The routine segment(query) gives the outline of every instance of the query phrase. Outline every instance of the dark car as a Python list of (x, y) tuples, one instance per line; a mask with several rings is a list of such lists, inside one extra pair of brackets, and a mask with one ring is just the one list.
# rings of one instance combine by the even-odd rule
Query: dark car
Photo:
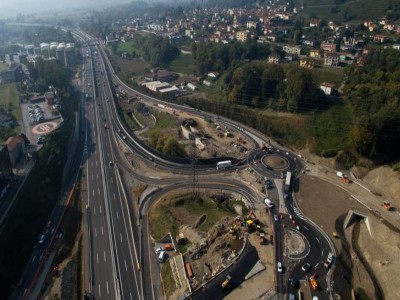
[(302, 271), (307, 272), (311, 269), (311, 265), (309, 263), (305, 263), (302, 267), (302, 269), (301, 267)]
[(289, 282), (292, 287), (296, 288), (299, 284), (299, 280), (296, 278), (289, 278)]

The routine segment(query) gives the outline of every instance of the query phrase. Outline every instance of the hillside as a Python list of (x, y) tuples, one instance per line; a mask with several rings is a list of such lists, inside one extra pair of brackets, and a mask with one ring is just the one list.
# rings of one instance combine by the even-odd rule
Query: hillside
[(370, 20), (382, 17), (391, 5), (399, 4), (398, 0), (383, 0), (379, 1), (371, 0), (295, 0), (295, 6), (298, 7), (304, 2), (305, 9), (299, 13), (300, 15), (306, 17), (314, 16), (325, 19), (341, 21), (352, 21), (356, 22), (366, 20)]

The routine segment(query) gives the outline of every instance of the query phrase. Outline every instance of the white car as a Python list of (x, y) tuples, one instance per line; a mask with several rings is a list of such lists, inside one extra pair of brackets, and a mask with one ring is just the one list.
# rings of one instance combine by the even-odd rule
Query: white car
[(277, 272), (279, 273), (283, 273), (283, 269), (282, 264), (283, 263), (279, 262), (277, 264)]
[(166, 250), (162, 247), (159, 247), (155, 249), (156, 256), (157, 255), (158, 255), (163, 251), (164, 251)]

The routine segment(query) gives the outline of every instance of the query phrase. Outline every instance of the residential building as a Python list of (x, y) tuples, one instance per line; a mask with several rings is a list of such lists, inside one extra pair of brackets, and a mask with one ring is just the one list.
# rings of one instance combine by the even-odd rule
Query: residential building
[(319, 49), (311, 49), (310, 52), (309, 56), (315, 58), (321, 58), (321, 54)]
[(21, 157), (25, 152), (25, 143), (24, 139), (20, 136), (15, 136), (13, 137), (9, 137), (6, 142), (6, 144), (8, 149), (11, 165), (14, 166), (18, 162)]
[(373, 42), (378, 43), (383, 43), (387, 41), (387, 36), (379, 34), (375, 35), (373, 37)]
[(302, 58), (299, 63), (300, 67), (302, 67), (312, 69), (314, 68), (314, 63), (315, 65), (314, 61), (308, 58)]
[(297, 46), (292, 46), (287, 45), (283, 46), (283, 51), (288, 54), (293, 54), (300, 55), (301, 51), (301, 47)]
[(330, 52), (335, 52), (336, 50), (337, 45), (333, 42), (323, 42), (320, 47), (323, 51)]
[(207, 75), (208, 77), (214, 80), (215, 80), (219, 77), (219, 73), (214, 71), (213, 72), (209, 72)]
[(250, 37), (250, 32), (248, 31), (238, 31), (236, 34), (236, 39), (239, 41), (243, 42), (247, 41)]
[(320, 88), (324, 93), (326, 95), (331, 95), (333, 91), (334, 85), (335, 84), (327, 83), (328, 82), (323, 82), (320, 84)]
[(190, 90), (194, 91), (198, 88), (197, 87), (196, 85), (192, 83), (188, 83), (187, 86), (187, 88), (192, 89)]
[(280, 56), (276, 54), (273, 54), (268, 57), (268, 62), (274, 64), (278, 64), (280, 61)]
[(339, 54), (335, 53), (325, 53), (324, 58), (324, 64), (328, 66), (336, 66), (336, 68), (339, 64)]

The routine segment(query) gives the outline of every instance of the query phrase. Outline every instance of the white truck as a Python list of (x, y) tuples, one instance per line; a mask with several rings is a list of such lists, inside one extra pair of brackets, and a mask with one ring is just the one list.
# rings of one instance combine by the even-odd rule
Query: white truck
[(332, 263), (333, 259), (333, 255), (330, 251), (329, 253), (326, 261), (324, 264), (325, 267), (328, 268), (329, 268)]
[(225, 160), (227, 161), (221, 161), (216, 164), (216, 170), (221, 170), (231, 166), (232, 164), (233, 163), (229, 160)]

